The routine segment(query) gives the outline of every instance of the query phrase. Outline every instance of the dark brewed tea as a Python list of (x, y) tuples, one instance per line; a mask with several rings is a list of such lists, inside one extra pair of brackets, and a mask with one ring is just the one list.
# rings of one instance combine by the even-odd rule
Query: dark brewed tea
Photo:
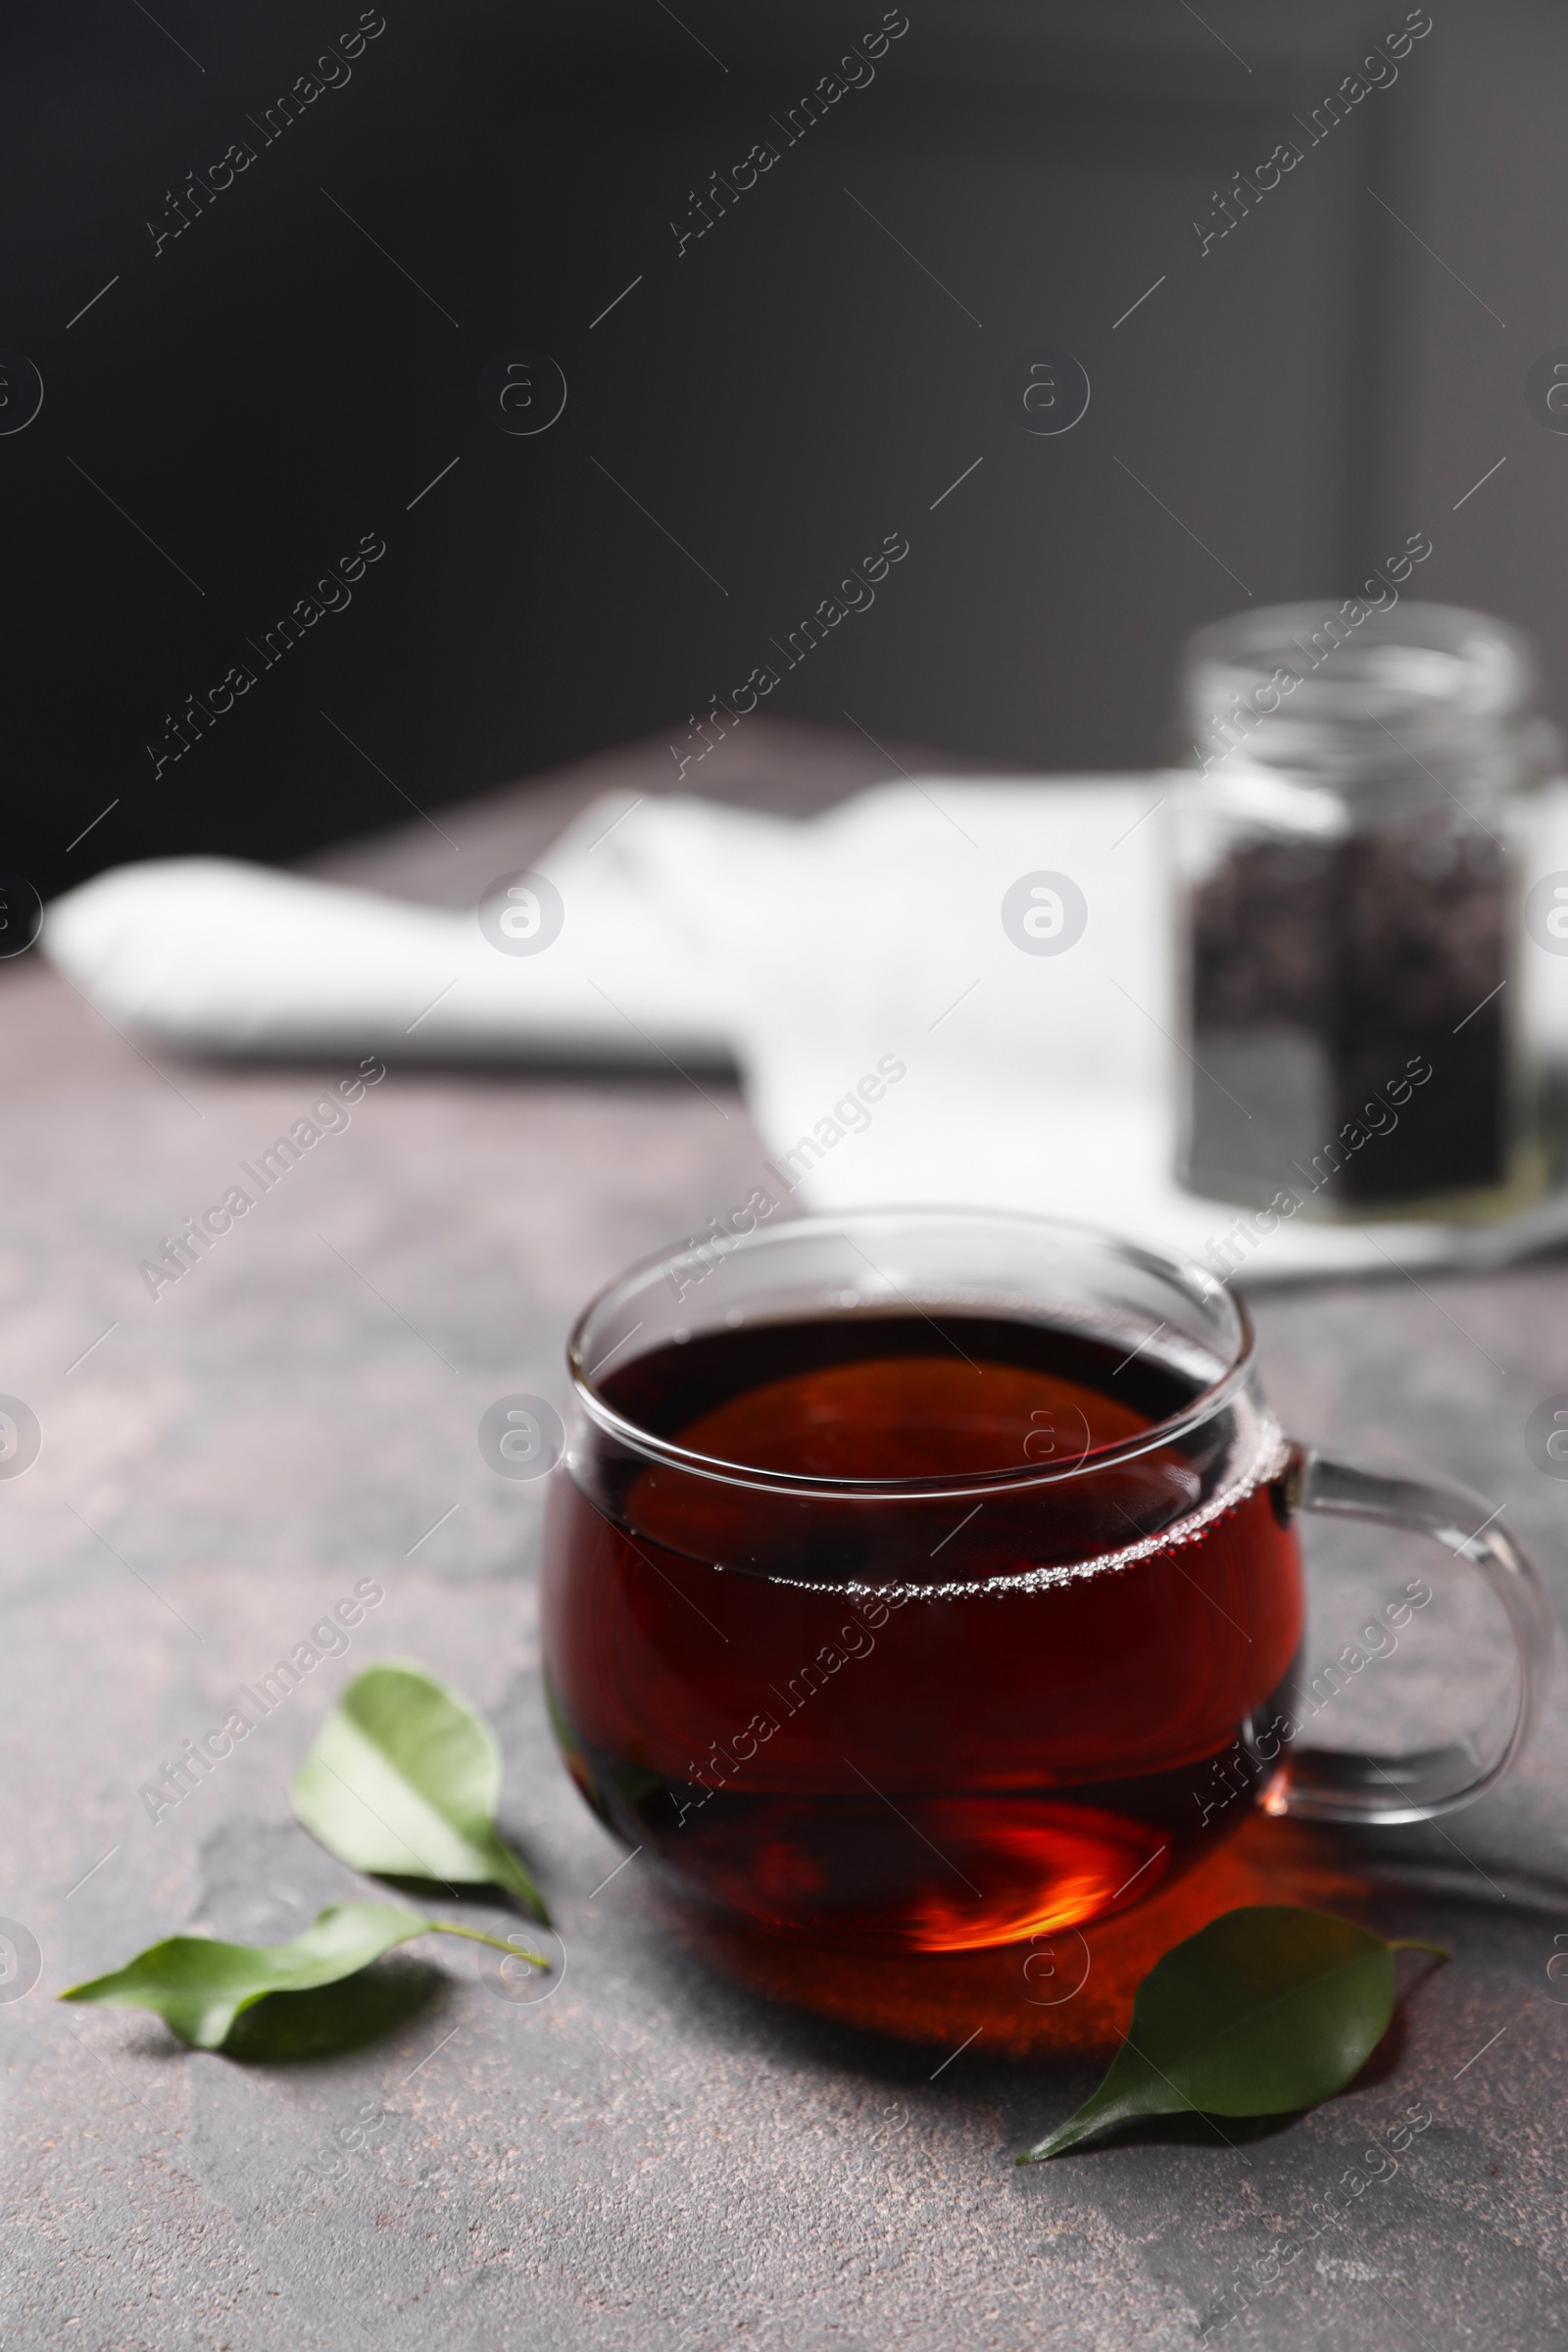
[[(952, 1949), (1023, 1939), (1132, 1903), (1236, 1825), (1272, 1772), (1301, 1626), (1299, 1561), (1285, 1500), (1286, 1446), (1249, 1389), (1183, 1427), (1202, 1378), (1158, 1347), (1000, 1315), (850, 1312), (700, 1334), (608, 1371), (596, 1388), (618, 1419), (705, 1458), (708, 1475), (649, 1454), (594, 1425), (552, 1492), (543, 1592), (545, 1655), (559, 1739), (583, 1794), (610, 1826), (696, 1893), (763, 1927), (875, 1950)], [(1129, 1455), (1128, 1442), (1174, 1422), (1161, 1441)]]

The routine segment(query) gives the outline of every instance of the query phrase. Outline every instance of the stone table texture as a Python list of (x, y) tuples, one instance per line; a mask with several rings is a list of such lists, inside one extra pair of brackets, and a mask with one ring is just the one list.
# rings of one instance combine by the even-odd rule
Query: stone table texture
[[(493, 1476), (474, 1442), (484, 1406), (511, 1390), (565, 1399), (562, 1347), (573, 1311), (604, 1279), (749, 1191), (761, 1150), (731, 1088), (395, 1068), (182, 1282), (150, 1299), (136, 1265), (345, 1071), (183, 1064), (121, 1037), (34, 956), (4, 968), (0, 1389), (37, 1413), (44, 1447), (27, 1476), (2, 1482), (6, 1914), (38, 1943), (38, 1983), (13, 1928), (0, 2007), (6, 2088), (0, 2342), (138, 2352), (846, 2352), (1373, 2345), (1412, 2352), (1558, 2344), (1568, 2316), (1562, 2150), (1568, 1953), (1568, 1707), (1558, 1688), (1526, 1766), (1502, 1792), (1445, 1824), (1349, 1841), (1259, 1817), (1198, 1877), (1088, 1936), (1083, 1990), (1046, 2002), (1081, 1967), (1064, 1937), (1050, 1982), (1017, 1950), (929, 1961), (835, 1963), (721, 1936), (675, 1906), (589, 1817), (556, 1759), (541, 1696), (535, 1614), (540, 1491)], [(349, 2053), (283, 2061), (187, 2053), (148, 2014), (56, 2006), (49, 1995), (179, 1930), (275, 1941), (328, 1901), (370, 1892), (293, 1823), (285, 1783), (349, 1674), (384, 1655), (418, 1659), (488, 1712), (507, 1755), (503, 1822), (549, 1890), (566, 1960), (544, 2000), (497, 1998), (470, 1947), (434, 1938), (376, 1971), (372, 2036)], [(1452, 1963), (1400, 1962), (1409, 1997), (1382, 2050), (1350, 2092), (1287, 2127), (1177, 2128), (1020, 2173), (1010, 2160), (1090, 2089), (1156, 1953), (1235, 1901), (1317, 1900), (1390, 1932), (1446, 1941)], [(1479, 1489), (1535, 1553), (1560, 1613), (1568, 1490), (1534, 1469), (1522, 1443), (1530, 1410), (1568, 1385), (1568, 1268), (1553, 1260), (1492, 1278), (1330, 1286), (1263, 1297), (1256, 1311), (1271, 1393), (1298, 1432), (1393, 1464), (1429, 1464)], [(1428, 1573), (1436, 1600), (1407, 1643), (1346, 1695), (1346, 1739), (1435, 1706), (1446, 1736), (1464, 1711), (1460, 1675), (1500, 1672), (1492, 1624), (1435, 1551), (1313, 1540), (1325, 1569), (1309, 1642), (1329, 1657), (1362, 1621), (1363, 1594)], [(538, 848), (595, 789), (662, 787), (662, 745), (443, 814), (462, 865), (421, 826), (318, 860), (318, 870), (453, 904)], [(233, 1754), (155, 1823), (137, 1792), (365, 1579), (384, 1596)], [(744, 770), (715, 761), (710, 790), (801, 809), (892, 770), (863, 744), (760, 724)], [(1309, 2243), (1326, 2198), (1411, 2114), (1422, 2121), (1397, 2164)], [(456, 1915), (504, 1932), (515, 1915), (477, 1901)]]

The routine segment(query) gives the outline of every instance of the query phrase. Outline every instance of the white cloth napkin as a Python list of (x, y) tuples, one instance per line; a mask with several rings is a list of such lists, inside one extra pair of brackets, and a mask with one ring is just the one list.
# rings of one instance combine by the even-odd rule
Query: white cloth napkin
[[(1184, 1193), (1172, 1177), (1177, 1070), (1162, 777), (992, 781), (936, 777), (875, 788), (806, 823), (677, 798), (598, 802), (538, 861), (564, 910), (561, 934), (539, 953), (501, 953), (476, 918), (229, 861), (194, 858), (132, 865), (97, 877), (47, 909), (44, 950), (108, 1017), (187, 1049), (225, 1053), (630, 1060), (694, 1072), (733, 1057), (777, 1175), (775, 1195), (813, 1209), (912, 1200), (1003, 1206), (1072, 1216), (1197, 1257), (1243, 1284), (1395, 1266), (1494, 1265), (1568, 1235), (1568, 1194), (1486, 1229), (1404, 1222), (1331, 1224), (1300, 1214), (1265, 1231), (1242, 1210)], [(1003, 928), (1002, 898), (1021, 875), (1067, 874), (1088, 902), (1088, 927), (1065, 954), (1024, 954)], [(1518, 977), (1536, 1032), (1568, 1061), (1568, 960), (1529, 951)], [(1568, 867), (1568, 791), (1543, 827), (1542, 871)]]

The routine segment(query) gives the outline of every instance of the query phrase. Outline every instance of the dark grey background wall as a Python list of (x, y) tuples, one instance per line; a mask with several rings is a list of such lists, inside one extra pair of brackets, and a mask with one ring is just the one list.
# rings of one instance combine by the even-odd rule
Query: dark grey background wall
[[(1335, 129), (1312, 135), (1313, 111), (1407, 15), (1403, 6), (1163, 0), (915, 0), (874, 73), (788, 144), (791, 111), (883, 17), (881, 5), (616, 1), (385, 7), (344, 80), (269, 137), (268, 112), (361, 13), (300, 0), (246, 13), (196, 0), (88, 0), (75, 11), (12, 12), (0, 36), (0, 336), (19, 416), (36, 367), (44, 406), (24, 431), (0, 432), (8, 722), (2, 864), (52, 892), (111, 861), (197, 849), (279, 858), (490, 784), (655, 729), (682, 749), (688, 721), (771, 661), (781, 679), (763, 707), (1005, 762), (1107, 769), (1156, 756), (1179, 642), (1194, 625), (1252, 600), (1346, 593), (1413, 531), (1432, 536), (1424, 592), (1499, 611), (1538, 631), (1560, 707), (1568, 704), (1562, 531), (1568, 444), (1527, 410), (1528, 368), (1568, 336), (1568, 194), (1557, 162), (1568, 25), (1546, 0), (1433, 0), (1430, 29)], [(548, 431), (504, 434), (478, 396), (487, 364), (519, 351), (555, 359), (568, 397)], [(772, 649), (890, 532), (910, 545), (875, 599), (790, 669)], [(249, 650), (367, 533), (387, 552), (271, 668)], [(1055, 437), (1024, 429), (1028, 355), (1072, 352), (1093, 387), (1082, 421)], [(1290, 138), (1302, 160), (1223, 237), (1219, 195)], [(245, 662), (257, 683), (173, 759), (169, 720)], [(762, 140), (779, 160), (699, 237), (695, 198)], [(224, 191), (180, 195), (238, 140), (256, 157)]]

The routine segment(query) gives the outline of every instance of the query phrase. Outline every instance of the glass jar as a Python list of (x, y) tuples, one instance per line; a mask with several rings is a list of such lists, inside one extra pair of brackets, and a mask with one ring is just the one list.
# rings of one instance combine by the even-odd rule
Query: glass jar
[(1459, 1221), (1490, 1219), (1522, 1207), (1545, 1183), (1536, 1062), (1527, 1041), (1515, 969), (1535, 798), (1559, 750), (1541, 712), (1534, 650), (1516, 630), (1481, 613), (1434, 605), (1403, 605), (1394, 602), (1268, 608), (1207, 627), (1188, 643), (1181, 671), (1173, 802), (1183, 1091), (1179, 1178), (1191, 1192), (1260, 1208), (1289, 1194), (1298, 1213), (1340, 1218), (1395, 1214)]

